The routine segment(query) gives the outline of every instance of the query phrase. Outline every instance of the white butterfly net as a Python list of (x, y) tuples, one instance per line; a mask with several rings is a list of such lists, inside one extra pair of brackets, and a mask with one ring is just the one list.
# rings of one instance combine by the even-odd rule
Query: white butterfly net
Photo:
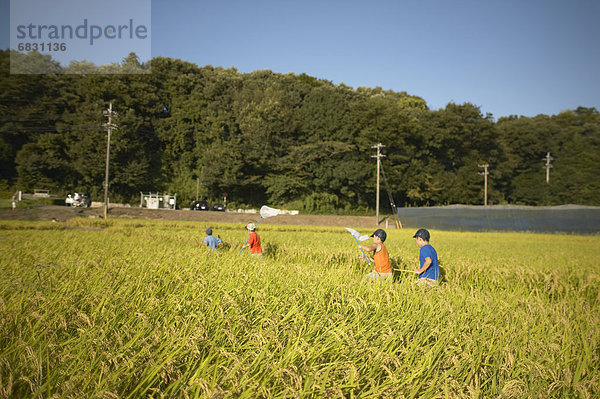
[(353, 236), (353, 237), (359, 241), (364, 241), (368, 239), (370, 237), (367, 235), (363, 235), (361, 236), (359, 232), (353, 229), (346, 227), (346, 230), (350, 232)]
[(262, 218), (267, 218), (271, 217), (276, 216), (280, 213), (280, 210), (266, 206), (262, 206), (260, 210), (260, 214)]

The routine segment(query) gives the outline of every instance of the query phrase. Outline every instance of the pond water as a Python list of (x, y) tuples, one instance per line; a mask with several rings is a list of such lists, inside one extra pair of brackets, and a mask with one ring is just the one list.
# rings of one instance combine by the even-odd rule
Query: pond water
[(583, 234), (600, 234), (600, 207), (568, 206), (544, 207), (504, 206), (455, 206), (416, 208), (398, 208), (398, 215), (404, 227), (418, 228), (422, 227), (441, 230), (464, 231), (509, 231), (556, 232)]

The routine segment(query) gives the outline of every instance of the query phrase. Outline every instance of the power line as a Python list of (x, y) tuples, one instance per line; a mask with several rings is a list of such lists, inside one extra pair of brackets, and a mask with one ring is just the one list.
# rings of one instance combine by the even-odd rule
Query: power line
[(381, 173), (383, 178), (391, 208), (394, 215), (394, 220), (397, 228), (400, 229), (402, 228), (402, 225), (399, 219), (396, 205), (393, 199), (392, 193), (386, 177), (383, 165), (381, 165)]

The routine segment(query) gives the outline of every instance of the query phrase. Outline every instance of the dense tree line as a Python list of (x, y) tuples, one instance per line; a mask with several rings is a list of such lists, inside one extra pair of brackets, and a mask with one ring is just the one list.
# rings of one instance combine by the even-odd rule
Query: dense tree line
[[(140, 191), (161, 191), (178, 194), (180, 204), (195, 199), (198, 178), (202, 197), (216, 202), (225, 192), (234, 203), (256, 205), (267, 203), (311, 211), (336, 211), (375, 208), (375, 162), (371, 146), (380, 142), (385, 145), (383, 165), (398, 206), (483, 204), (483, 178), (479, 164), (489, 163), (488, 202), (539, 205), (570, 203), (600, 205), (600, 115), (596, 109), (582, 107), (551, 116), (493, 118), (471, 104), (449, 104), (441, 110), (429, 110), (424, 99), (406, 93), (360, 87), (356, 89), (302, 74), (279, 74), (266, 70), (246, 73), (159, 57), (141, 65), (133, 53), (119, 65), (97, 67), (81, 61), (64, 68), (42, 54), (16, 55), (32, 72), (53, 70), (53, 74), (9, 75), (9, 53), (0, 52), (0, 166), (2, 185), (20, 189), (47, 188), (55, 192), (86, 191), (96, 199), (102, 199), (106, 144), (103, 113), (110, 101), (117, 113), (111, 144), (110, 190), (112, 201), (136, 201)], [(550, 183), (546, 183), (543, 158), (549, 151), (554, 159)]]

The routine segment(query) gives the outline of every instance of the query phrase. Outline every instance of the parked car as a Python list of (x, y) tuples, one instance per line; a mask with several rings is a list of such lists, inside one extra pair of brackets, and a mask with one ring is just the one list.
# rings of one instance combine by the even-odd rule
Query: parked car
[(208, 203), (204, 201), (196, 201), (194, 202), (193, 202), (190, 208), (190, 210), (200, 210), (207, 211), (210, 209)]
[(218, 211), (225, 212), (226, 209), (225, 205), (221, 204), (214, 204), (212, 210), (214, 211)]

